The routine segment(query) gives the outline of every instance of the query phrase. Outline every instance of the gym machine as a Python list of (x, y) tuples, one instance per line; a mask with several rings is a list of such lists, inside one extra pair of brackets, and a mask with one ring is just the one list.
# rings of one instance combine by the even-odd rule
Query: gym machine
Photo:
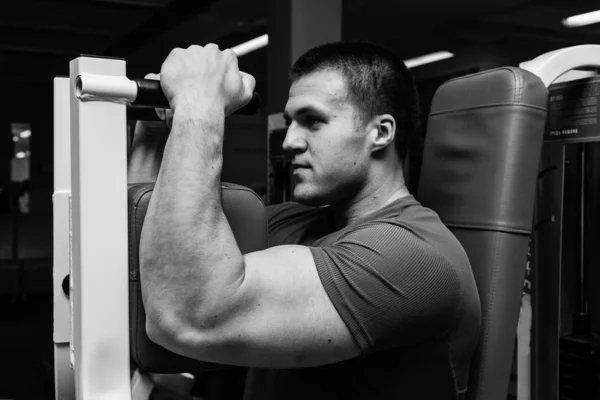
[[(56, 78), (54, 82), (55, 149), (54, 236), (54, 330), (56, 399), (148, 399), (155, 381), (150, 377), (130, 370), (128, 272), (126, 130), (127, 112), (136, 112), (126, 104), (140, 104), (145, 106), (168, 107), (158, 85), (151, 82), (132, 83), (125, 76), (125, 60), (82, 56), (70, 62), (70, 78)], [(580, 67), (600, 65), (600, 46), (584, 45), (550, 52), (519, 66), (539, 76), (546, 87), (566, 72)], [(178, 375), (185, 386), (189, 377)]]
[(598, 209), (600, 202), (600, 126), (599, 122), (600, 78), (596, 71), (588, 71), (576, 79), (554, 84), (549, 89), (548, 121), (544, 141), (538, 183), (536, 230), (534, 237), (534, 268), (533, 293), (534, 297), (532, 355), (533, 378), (532, 383), (533, 400), (584, 400), (600, 398), (600, 345), (598, 311), (599, 298), (592, 283), (600, 280), (599, 269), (594, 267), (600, 260), (598, 241), (600, 237), (600, 223)]
[[(54, 150), (55, 168), (53, 204), (54, 220), (54, 303), (55, 393), (57, 399), (148, 399), (155, 381), (150, 377), (138, 374), (130, 375), (128, 303), (127, 168), (127, 142), (126, 119), (158, 119), (153, 107), (166, 108), (170, 107), (157, 80), (130, 80), (125, 77), (126, 60), (83, 56), (70, 62), (70, 77), (57, 77), (54, 81)], [(237, 112), (251, 114), (257, 110), (260, 101), (256, 92), (250, 103)], [(189, 387), (191, 376), (180, 375), (173, 378)]]

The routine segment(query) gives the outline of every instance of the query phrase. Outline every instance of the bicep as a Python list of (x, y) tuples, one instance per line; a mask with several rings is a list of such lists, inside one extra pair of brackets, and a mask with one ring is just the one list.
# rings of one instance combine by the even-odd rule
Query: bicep
[(363, 226), (329, 246), (311, 248), (293, 245), (277, 246), (245, 256), (245, 277), (235, 291), (226, 291), (230, 297), (222, 299), (222, 313), (213, 308), (216, 322), (219, 315), (228, 315), (201, 332), (187, 329), (185, 338), (178, 338), (183, 354), (206, 361), (244, 366), (280, 368), (306, 367), (329, 364), (388, 348), (409, 345), (438, 338), (453, 324), (460, 301), (460, 283), (455, 269), (439, 251), (407, 230), (391, 225)]
[(333, 305), (321, 283), (310, 249), (304, 246), (286, 245), (244, 255), (245, 277), (235, 295), (233, 309), (228, 311), (229, 316), (200, 338), (196, 346), (193, 332), (188, 333), (190, 337), (185, 339), (188, 356), (212, 362), (255, 367), (285, 368), (309, 367), (339, 362), (359, 355), (360, 351), (351, 334)]

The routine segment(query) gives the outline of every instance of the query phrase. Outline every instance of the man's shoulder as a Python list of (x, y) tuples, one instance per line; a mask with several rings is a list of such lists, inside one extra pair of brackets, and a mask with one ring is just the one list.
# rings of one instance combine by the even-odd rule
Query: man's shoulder
[(355, 223), (318, 241), (318, 245), (325, 246), (332, 245), (344, 241), (360, 242), (364, 248), (374, 247), (396, 257), (397, 253), (406, 254), (410, 248), (415, 252), (423, 256), (427, 254), (436, 257), (440, 256), (448, 259), (451, 263), (468, 264), (468, 259), (460, 242), (443, 222), (436, 212), (424, 206), (412, 196), (407, 196), (361, 219)]

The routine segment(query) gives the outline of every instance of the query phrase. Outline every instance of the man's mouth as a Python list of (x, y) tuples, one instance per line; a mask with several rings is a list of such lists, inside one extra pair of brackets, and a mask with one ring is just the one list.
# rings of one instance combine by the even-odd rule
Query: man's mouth
[(295, 169), (305, 169), (310, 168), (309, 166), (302, 164), (296, 163), (292, 163), (292, 167)]

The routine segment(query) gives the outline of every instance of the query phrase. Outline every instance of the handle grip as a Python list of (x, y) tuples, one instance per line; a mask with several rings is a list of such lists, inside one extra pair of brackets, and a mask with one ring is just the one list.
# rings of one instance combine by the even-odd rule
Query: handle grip
[[(135, 99), (127, 109), (127, 118), (141, 120), (159, 120), (153, 108), (162, 108), (169, 109), (169, 104), (163, 92), (159, 81), (147, 79), (133, 79), (137, 87), (137, 95)], [(235, 114), (248, 115), (256, 114), (260, 106), (260, 97), (257, 92), (254, 92), (251, 101), (246, 105), (235, 112)]]

